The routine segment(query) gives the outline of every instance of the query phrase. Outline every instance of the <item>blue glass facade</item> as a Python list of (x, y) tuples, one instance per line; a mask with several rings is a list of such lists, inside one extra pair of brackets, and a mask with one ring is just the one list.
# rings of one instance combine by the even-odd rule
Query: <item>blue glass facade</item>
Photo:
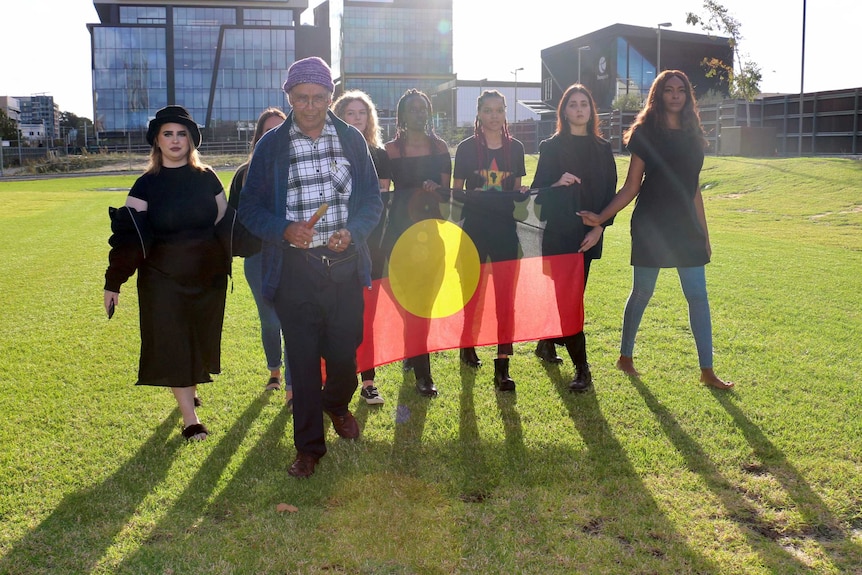
[(212, 122), (232, 122), (248, 120), (248, 111), (255, 111), (254, 117), (267, 107), (287, 105), (281, 88), (287, 69), (295, 59), (295, 36), (291, 29), (225, 29), (223, 45), (218, 65), (212, 115)]
[(453, 66), (452, 0), (428, 0), (421, 2), (406, 0), (394, 0), (375, 2), (343, 0), (331, 0), (329, 18), (332, 34), (333, 73), (339, 78), (342, 90), (359, 89), (371, 96), (382, 116), (393, 116), (398, 100), (407, 89), (415, 88), (431, 93), (441, 84), (454, 79)]
[(621, 37), (617, 39), (617, 95), (631, 93), (645, 97), (656, 77), (656, 69), (654, 64), (647, 59), (625, 39)]
[[(112, 5), (94, 2), (102, 24), (91, 24), (95, 128), (103, 135), (133, 133), (142, 138), (148, 122), (159, 108), (169, 104), (178, 104), (187, 108), (202, 127), (211, 128), (237, 137), (237, 130), (246, 130), (268, 106), (286, 107), (286, 99), (281, 89), (287, 69), (299, 56), (318, 55), (327, 59), (328, 30), (308, 27), (298, 28), (298, 8), (258, 8), (252, 0), (236, 2), (213, 0), (211, 6), (172, 5), (169, 1), (161, 6)], [(304, 52), (297, 57), (297, 35), (303, 38)]]
[(107, 26), (93, 29), (93, 81), (95, 112), (95, 126), (97, 131), (145, 131), (149, 118), (154, 112), (168, 103), (165, 27), (142, 26), (138, 27)]

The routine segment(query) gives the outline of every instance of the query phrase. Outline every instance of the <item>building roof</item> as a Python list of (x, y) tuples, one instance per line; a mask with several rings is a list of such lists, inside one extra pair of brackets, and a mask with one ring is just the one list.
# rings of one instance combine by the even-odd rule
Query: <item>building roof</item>
[[(656, 37), (657, 28), (637, 26), (617, 23), (550, 47), (541, 50), (542, 53), (554, 53), (575, 50), (581, 46), (588, 45), (592, 42), (611, 37), (625, 37), (635, 39), (651, 39)], [(722, 44), (727, 45), (730, 38), (720, 36), (676, 31), (670, 28), (662, 28), (662, 39), (669, 41), (708, 43)]]

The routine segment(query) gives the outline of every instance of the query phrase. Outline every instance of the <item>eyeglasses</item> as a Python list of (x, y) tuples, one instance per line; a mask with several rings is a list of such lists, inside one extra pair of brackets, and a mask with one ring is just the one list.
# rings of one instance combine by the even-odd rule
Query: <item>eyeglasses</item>
[(316, 108), (328, 106), (331, 100), (331, 97), (327, 95), (318, 95), (320, 94), (310, 97), (307, 95), (300, 95), (290, 96), (289, 99), (290, 104), (294, 107), (301, 108), (306, 108), (310, 105)]

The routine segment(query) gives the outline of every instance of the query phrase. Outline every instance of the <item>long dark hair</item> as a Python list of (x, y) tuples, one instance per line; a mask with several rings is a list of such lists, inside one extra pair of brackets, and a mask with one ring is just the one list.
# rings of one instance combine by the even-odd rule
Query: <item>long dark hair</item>
[[(476, 143), (477, 151), (478, 165), (484, 169), (487, 161), (487, 152), (488, 148), (486, 139), (482, 129), (481, 122), (479, 117), (484, 101), (491, 98), (497, 98), (502, 99), (505, 111), (506, 103), (504, 95), (496, 90), (484, 90), (477, 100), (477, 114), (474, 124), (474, 139)], [(508, 130), (508, 124), (504, 115), (502, 131), (503, 166), (499, 167), (504, 171), (510, 170), (511, 156), (511, 146), (512, 138)]]
[(665, 86), (671, 78), (679, 78), (683, 83), (686, 94), (686, 101), (680, 115), (681, 127), (683, 131), (699, 141), (706, 147), (707, 143), (701, 123), (697, 103), (692, 85), (685, 73), (679, 70), (665, 70), (659, 74), (650, 89), (644, 107), (639, 113), (629, 129), (623, 134), (623, 143), (627, 144), (635, 130), (642, 126), (654, 129), (668, 129), (663, 94)]
[(249, 161), (256, 145), (264, 134), (264, 128), (266, 123), (270, 118), (275, 116), (279, 117), (283, 120), (286, 119), (286, 114), (278, 108), (274, 107), (269, 107), (262, 112), (259, 116), (250, 146), (250, 150)]
[(596, 106), (595, 101), (591, 93), (584, 85), (576, 83), (568, 87), (564, 93), (559, 103), (557, 110), (557, 116), (556, 135), (571, 134), (571, 128), (565, 114), (565, 111), (569, 101), (574, 94), (579, 93), (584, 94), (588, 99), (590, 107), (590, 118), (587, 124), (587, 133), (599, 138), (601, 138), (600, 123)]

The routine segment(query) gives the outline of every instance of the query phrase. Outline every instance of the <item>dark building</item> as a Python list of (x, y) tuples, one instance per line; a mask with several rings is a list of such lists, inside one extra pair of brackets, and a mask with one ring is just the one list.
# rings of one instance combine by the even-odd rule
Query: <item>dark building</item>
[(261, 111), (270, 106), (286, 107), (286, 100), (281, 88), (288, 68), (295, 60), (310, 56), (320, 56), (329, 62), (329, 30), (300, 25), (300, 15), (308, 6), (308, 0), (163, 0), (159, 2), (126, 0), (95, 0), (94, 4), (101, 23), (88, 25), (91, 35), (94, 117), (97, 133), (102, 138), (129, 134), (137, 141), (143, 141), (148, 121), (159, 108), (176, 103), (187, 108), (213, 139), (245, 139)]
[(579, 81), (591, 90), (600, 109), (607, 110), (619, 95), (630, 94), (645, 97), (656, 76), (659, 54), (661, 70), (678, 69), (686, 73), (694, 86), (697, 95), (701, 96), (714, 89), (726, 97), (729, 87), (715, 78), (707, 78), (703, 59), (717, 58), (731, 67), (733, 63), (733, 54), (727, 38), (662, 29), (615, 24), (608, 27), (542, 50), (542, 100), (551, 106), (555, 106), (568, 86)]
[(314, 22), (317, 27), (331, 29), (332, 66), (339, 92), (351, 89), (362, 90), (370, 95), (382, 117), (393, 116), (399, 99), (407, 89), (415, 88), (430, 94), (441, 84), (454, 79), (453, 66), (453, 0), (328, 0), (314, 9)]

